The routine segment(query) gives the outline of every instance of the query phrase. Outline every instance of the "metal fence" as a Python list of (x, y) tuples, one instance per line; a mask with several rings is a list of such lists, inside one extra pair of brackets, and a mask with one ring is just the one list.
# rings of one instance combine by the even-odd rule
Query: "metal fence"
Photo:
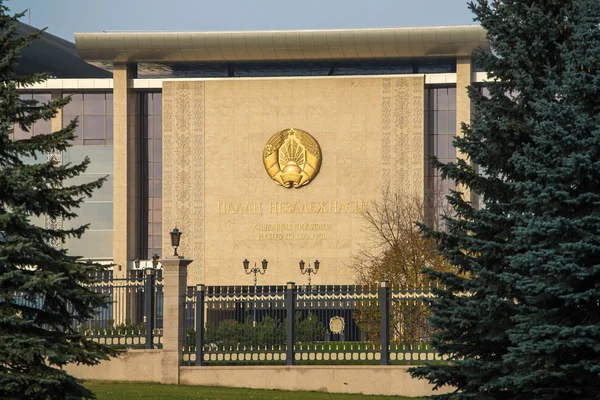
[(89, 286), (92, 291), (104, 294), (107, 299), (107, 307), (99, 308), (92, 319), (78, 327), (88, 338), (103, 344), (129, 348), (162, 348), (163, 308), (163, 286), (161, 270), (148, 270), (144, 271), (132, 271), (127, 278), (113, 278), (112, 271), (107, 271), (101, 275)]
[(428, 343), (431, 331), (427, 318), (426, 300), (432, 295), (426, 290), (391, 289), (384, 283), (381, 287), (347, 286), (298, 286), (289, 283), (288, 286), (240, 286), (188, 288), (185, 311), (187, 332), (183, 358), (183, 365), (270, 364), (310, 364), (365, 363), (379, 364), (423, 362), (441, 360)]

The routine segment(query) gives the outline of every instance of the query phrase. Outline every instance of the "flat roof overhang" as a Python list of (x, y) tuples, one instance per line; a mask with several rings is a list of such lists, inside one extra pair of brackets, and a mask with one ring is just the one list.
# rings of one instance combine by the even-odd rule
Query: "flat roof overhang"
[(447, 27), (386, 28), (376, 29), (312, 30), (278, 31), (198, 32), (121, 32), (75, 33), (75, 43), (81, 58), (87, 61), (110, 61), (119, 63), (136, 62), (203, 62), (278, 61), (368, 59), (469, 56), (477, 49), (490, 50), (485, 31), (481, 26), (453, 26)]

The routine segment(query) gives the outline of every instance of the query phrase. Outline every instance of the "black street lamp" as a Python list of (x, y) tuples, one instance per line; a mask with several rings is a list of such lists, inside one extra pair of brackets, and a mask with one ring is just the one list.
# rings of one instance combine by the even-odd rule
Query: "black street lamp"
[(177, 227), (176, 227), (170, 232), (171, 244), (174, 249), (174, 256), (179, 256), (177, 252), (177, 248), (179, 247), (180, 243), (180, 238), (182, 234), (183, 233), (179, 231)]
[(257, 273), (264, 275), (267, 269), (268, 263), (267, 259), (263, 259), (261, 263), (262, 265), (262, 269), (256, 266), (256, 262), (254, 262), (254, 267), (250, 269), (249, 266), (250, 266), (250, 262), (246, 259), (245, 258), (242, 262), (243, 264), (244, 270), (247, 275), (254, 274), (254, 286), (256, 290), (257, 282)]
[(305, 268), (305, 262), (301, 259), (299, 263), (300, 270), (303, 275), (308, 273), (308, 285), (310, 289), (311, 281), (311, 274), (317, 274), (319, 270), (320, 264), (321, 263), (317, 260), (316, 259), (313, 263), (314, 269), (313, 266), (312, 268), (310, 262), (308, 268)]
[[(267, 269), (268, 263), (267, 259), (263, 259), (261, 263), (262, 265), (262, 269), (258, 267), (254, 261), (254, 267), (250, 269), (250, 261), (246, 259), (242, 260), (244, 270), (247, 275), (254, 274), (254, 295), (256, 300), (257, 273), (264, 275)], [(254, 303), (253, 308), (253, 320), (256, 324), (256, 306)]]

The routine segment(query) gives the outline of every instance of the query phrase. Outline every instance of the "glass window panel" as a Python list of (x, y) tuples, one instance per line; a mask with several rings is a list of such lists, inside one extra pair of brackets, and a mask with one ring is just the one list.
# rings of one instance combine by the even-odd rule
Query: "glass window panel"
[(47, 103), (51, 98), (51, 97), (50, 93), (33, 93), (31, 97), (33, 99), (38, 101), (39, 102)]
[(28, 155), (29, 156), (20, 156), (19, 159), (26, 165), (38, 164), (39, 163), (45, 162), (45, 156), (43, 153), (37, 152), (32, 156)]
[(85, 139), (83, 142), (84, 145), (87, 145), (100, 146), (105, 144), (105, 140), (103, 139), (94, 139), (88, 140), (90, 139)]
[(113, 110), (114, 112), (113, 105), (113, 93), (106, 93), (106, 115), (113, 115)]
[(162, 197), (162, 180), (153, 180), (152, 183), (152, 196), (155, 197)]
[(152, 106), (153, 104), (152, 110), (152, 114), (155, 115), (162, 115), (162, 93), (153, 93), (152, 96)]
[(152, 236), (152, 246), (155, 248), (159, 248), (161, 245), (162, 241), (162, 237), (160, 236)]
[(146, 149), (148, 158), (148, 162), (150, 163), (154, 161), (153, 157), (153, 153), (152, 140), (146, 140)]
[(436, 129), (436, 133), (439, 134), (443, 134), (448, 132), (448, 112), (446, 111), (437, 111), (436, 114), (437, 120)]
[(71, 100), (68, 104), (64, 106), (63, 111), (63, 115), (82, 115), (83, 107), (83, 95), (80, 93), (63, 93), (63, 97), (68, 97), (66, 96), (71, 95)]
[(152, 211), (152, 222), (155, 223), (161, 223), (162, 221), (162, 211), (160, 210), (156, 210)]
[[(102, 186), (98, 189), (94, 190), (91, 197), (86, 199), (86, 201), (113, 201), (113, 175), (108, 175), (107, 179)], [(92, 182), (102, 177), (107, 176), (100, 174), (82, 174), (82, 175), (69, 179), (66, 184), (69, 185), (79, 185), (87, 183)]]
[(156, 139), (157, 138), (162, 138), (162, 116), (155, 116), (153, 117), (152, 118), (152, 137)]
[(85, 258), (108, 258), (112, 259), (113, 255), (113, 231), (88, 231), (79, 239), (68, 239), (66, 245), (69, 250), (69, 255), (78, 256)]
[(46, 134), (51, 133), (51, 121), (41, 120), (40, 120), (33, 124), (33, 134), (36, 135)]
[(21, 140), (31, 138), (32, 134), (21, 129), (19, 125), (17, 124), (15, 124), (14, 129), (14, 139), (17, 140)]
[(85, 93), (83, 99), (84, 115), (106, 115), (105, 106), (105, 93)]
[(448, 158), (452, 160), (456, 159), (456, 149), (453, 144), (454, 138), (449, 136), (448, 153)]
[(106, 135), (107, 139), (113, 139), (113, 126), (114, 128), (113, 116), (107, 116), (106, 119)]
[(442, 89), (437, 89), (438, 91), (438, 99), (437, 110), (448, 110), (448, 89), (444, 88), (440, 88)]
[(162, 208), (162, 198), (160, 197), (154, 197), (153, 200), (153, 209), (157, 210), (161, 210)]
[(153, 223), (152, 226), (152, 235), (162, 236), (162, 223)]
[(115, 143), (113, 143), (113, 139), (107, 139), (106, 141), (106, 145), (109, 145), (111, 146)]
[(63, 163), (65, 164), (69, 162), (76, 164), (81, 163), (87, 155), (91, 161), (85, 173), (90, 174), (96, 173), (99, 174), (113, 174), (113, 150), (112, 146), (90, 147), (79, 146), (77, 147), (72, 147), (67, 150), (63, 156)]
[(105, 139), (105, 128), (106, 118), (103, 116), (83, 116), (84, 139)]
[(436, 146), (437, 154), (435, 155), (439, 158), (443, 158), (444, 159), (448, 157), (448, 140), (449, 136), (447, 135), (437, 135), (436, 140), (437, 141)]
[(457, 129), (456, 112), (457, 111), (453, 110), (448, 112), (448, 132), (453, 135), (456, 135)]
[(448, 110), (456, 110), (456, 88), (449, 88), (448, 91)]
[(110, 230), (113, 226), (113, 202), (93, 203), (87, 203), (85, 202), (80, 205), (80, 208), (75, 210), (75, 214), (79, 214), (77, 218), (70, 220), (64, 221), (64, 225), (68, 228), (77, 227), (86, 224), (90, 224), (89, 230)]
[(153, 175), (155, 179), (162, 179), (162, 163), (153, 163)]
[(430, 110), (437, 110), (438, 97), (438, 93), (439, 89), (432, 89), (430, 99), (430, 103), (431, 105)]
[(73, 145), (83, 145), (82, 128), (79, 126), (78, 125), (75, 129), (75, 133), (74, 131), (75, 137), (73, 141), (71, 141), (72, 146)]
[(153, 147), (153, 160), (156, 162), (162, 161), (162, 141), (160, 140), (154, 140)]

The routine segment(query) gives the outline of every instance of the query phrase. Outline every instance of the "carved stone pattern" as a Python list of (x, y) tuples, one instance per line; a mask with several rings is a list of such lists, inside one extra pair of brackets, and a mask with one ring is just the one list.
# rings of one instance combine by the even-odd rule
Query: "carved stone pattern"
[[(46, 229), (53, 230), (61, 230), (63, 225), (62, 217), (52, 218), (46, 217), (45, 221), (45, 225)], [(54, 161), (61, 165), (62, 165), (62, 152), (57, 150), (53, 150), (46, 153), (46, 162)], [(50, 242), (51, 246), (57, 249), (62, 248), (62, 240), (59, 238), (53, 238)]]
[(424, 77), (413, 78), (411, 82), (412, 114), (412, 127), (411, 136), (412, 140), (411, 159), (409, 164), (412, 168), (412, 177), (413, 187), (417, 188), (421, 191), (420, 195), (424, 195), (424, 184), (425, 180), (424, 175), (425, 168), (424, 161), (424, 140), (425, 136), (424, 125)]
[[(382, 148), (383, 182), (384, 187), (391, 185), (392, 189), (408, 195), (422, 195), (424, 179), (423, 173), (424, 163), (424, 77), (404, 77), (402, 78), (392, 78), (388, 89), (384, 79), (382, 95)], [(391, 177), (391, 163), (393, 163), (394, 173), (393, 183)], [(386, 147), (390, 149), (389, 153), (385, 151)]]
[(168, 231), (176, 226), (183, 232), (179, 253), (195, 261), (190, 268), (189, 283), (200, 282), (204, 255), (204, 86), (204, 82), (180, 81), (178, 82), (164, 82), (163, 87), (163, 223), (164, 228), (163, 241), (163, 249), (171, 249)]
[(387, 188), (391, 183), (391, 135), (392, 115), (391, 78), (384, 78), (382, 81), (382, 117), (381, 126), (382, 136), (381, 151), (382, 173), (382, 187)]
[(180, 265), (163, 265), (162, 270), (163, 268), (163, 274), (167, 273), (172, 273), (179, 272), (180, 267), (178, 266)]

